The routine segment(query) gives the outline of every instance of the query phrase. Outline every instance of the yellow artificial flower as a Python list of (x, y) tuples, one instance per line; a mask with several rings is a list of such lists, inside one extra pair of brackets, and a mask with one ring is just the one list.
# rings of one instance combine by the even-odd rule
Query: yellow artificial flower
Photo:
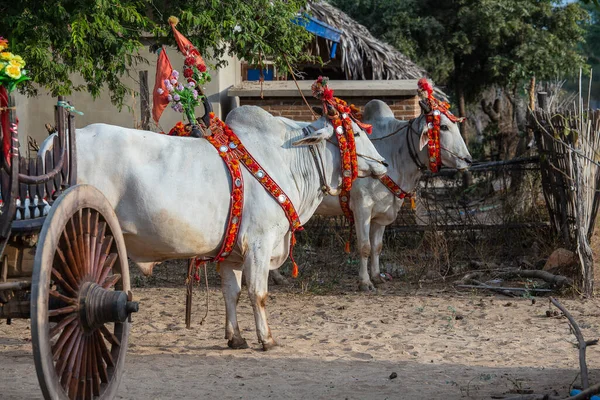
[(0, 59), (7, 60), (11, 60), (15, 57), (14, 56), (11, 52), (7, 52), (1, 52), (0, 55)]
[(8, 64), (5, 62), (0, 61), (0, 72), (2, 72), (6, 66)]
[(16, 55), (10, 60), (10, 64), (13, 65), (20, 67), (18, 68), (22, 68), (25, 66), (25, 62), (21, 56), (17, 55)]
[(7, 75), (11, 78), (15, 79), (19, 79), (21, 76), (21, 70), (19, 67), (12, 64), (10, 64), (6, 67), (5, 71), (6, 75)]

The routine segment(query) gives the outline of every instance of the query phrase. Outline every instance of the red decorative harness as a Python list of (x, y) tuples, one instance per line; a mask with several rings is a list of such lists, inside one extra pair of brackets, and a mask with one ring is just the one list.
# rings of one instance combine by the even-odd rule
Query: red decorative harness
[[(353, 182), (358, 178), (358, 165), (354, 135), (352, 124), (352, 120), (363, 130), (369, 134), (372, 132), (372, 126), (361, 122), (362, 116), (359, 112), (358, 108), (353, 105), (348, 106), (346, 102), (338, 98), (333, 96), (333, 90), (328, 87), (328, 78), (324, 77), (319, 77), (311, 87), (313, 96), (322, 101), (323, 107), (323, 114), (327, 116), (332, 124), (337, 138), (340, 151), (341, 164), (342, 170), (342, 184), (339, 200), (344, 216), (349, 220), (351, 227), (354, 223), (353, 214), (349, 206), (349, 195)], [(350, 239), (346, 242), (345, 252), (350, 253)]]
[(433, 88), (426, 78), (421, 78), (418, 82), (418, 95), (423, 98), (429, 110), (426, 115), (426, 119), (428, 132), (428, 145), (429, 167), (430, 171), (434, 173), (438, 172), (442, 164), (441, 154), (440, 135), (441, 114), (444, 114), (451, 122), (462, 122), (465, 118), (455, 116), (449, 111), (450, 106), (448, 103), (437, 99), (433, 94)]
[(230, 214), (228, 220), (225, 239), (216, 257), (210, 261), (222, 261), (229, 255), (237, 240), (242, 218), (244, 196), (243, 177), (239, 167), (241, 163), (277, 202), (284, 212), (289, 222), (292, 235), (290, 246), (290, 257), (293, 263), (292, 277), (296, 277), (298, 273), (298, 268), (293, 258), (293, 247), (295, 243), (295, 232), (303, 229), (297, 213), (293, 204), (281, 187), (277, 184), (248, 151), (235, 134), (227, 125), (211, 112), (210, 117), (210, 129), (212, 133), (207, 139), (215, 148), (225, 163), (231, 175), (232, 181)]

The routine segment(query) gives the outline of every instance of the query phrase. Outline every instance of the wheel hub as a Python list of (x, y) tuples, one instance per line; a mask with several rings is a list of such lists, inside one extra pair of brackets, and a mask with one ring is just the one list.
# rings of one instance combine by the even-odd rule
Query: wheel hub
[(108, 290), (97, 284), (92, 282), (87, 282), (82, 285), (79, 298), (80, 302), (80, 319), (85, 330), (92, 330), (99, 327), (108, 322), (125, 322), (131, 313), (138, 312), (139, 306), (139, 302), (128, 301), (128, 295), (124, 291)]

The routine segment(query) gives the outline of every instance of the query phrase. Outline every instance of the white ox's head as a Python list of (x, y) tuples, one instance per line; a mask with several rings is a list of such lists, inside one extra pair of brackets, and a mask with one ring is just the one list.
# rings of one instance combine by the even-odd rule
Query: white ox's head
[[(384, 175), (387, 171), (385, 160), (377, 151), (368, 137), (367, 133), (362, 130), (357, 124), (352, 121), (352, 125), (356, 147), (358, 166), (358, 177), (380, 176)], [(337, 153), (339, 157), (338, 145), (333, 126), (329, 123), (325, 117), (321, 117), (307, 127), (308, 135), (292, 143), (294, 146), (313, 145), (326, 141), (330, 145), (334, 145), (336, 149), (333, 150), (333, 154)], [(339, 162), (333, 165), (340, 166)]]
[[(440, 141), (442, 165), (451, 168), (455, 168), (460, 170), (464, 170), (468, 168), (472, 162), (471, 156), (461, 135), (458, 123), (451, 121), (444, 113), (440, 113)], [(420, 126), (421, 130), (420, 143), (419, 147), (422, 151), (427, 147), (429, 139), (427, 123), (423, 117), (423, 121)], [(420, 102), (424, 115), (432, 111), (428, 109)]]

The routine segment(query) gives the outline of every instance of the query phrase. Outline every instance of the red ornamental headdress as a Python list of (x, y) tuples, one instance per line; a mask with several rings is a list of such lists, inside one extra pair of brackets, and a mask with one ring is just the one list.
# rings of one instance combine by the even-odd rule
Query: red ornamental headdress
[(328, 78), (320, 76), (311, 86), (313, 96), (322, 102), (324, 115), (327, 116), (333, 126), (337, 138), (340, 151), (342, 172), (342, 187), (343, 191), (350, 191), (353, 182), (358, 176), (358, 165), (355, 140), (352, 125), (352, 120), (362, 129), (370, 134), (372, 130), (371, 125), (362, 123), (358, 119), (353, 113), (353, 108), (348, 106), (346, 102), (333, 96), (333, 90), (328, 87)]
[(428, 142), (429, 168), (431, 172), (437, 172), (441, 166), (440, 124), (441, 120), (441, 114), (443, 114), (451, 121), (455, 123), (464, 121), (464, 118), (460, 118), (453, 115), (449, 110), (450, 106), (447, 102), (437, 99), (433, 94), (433, 88), (430, 82), (425, 78), (421, 78), (418, 82), (418, 87), (417, 91), (418, 95), (426, 105), (429, 110), (427, 111), (426, 118), (428, 133)]

